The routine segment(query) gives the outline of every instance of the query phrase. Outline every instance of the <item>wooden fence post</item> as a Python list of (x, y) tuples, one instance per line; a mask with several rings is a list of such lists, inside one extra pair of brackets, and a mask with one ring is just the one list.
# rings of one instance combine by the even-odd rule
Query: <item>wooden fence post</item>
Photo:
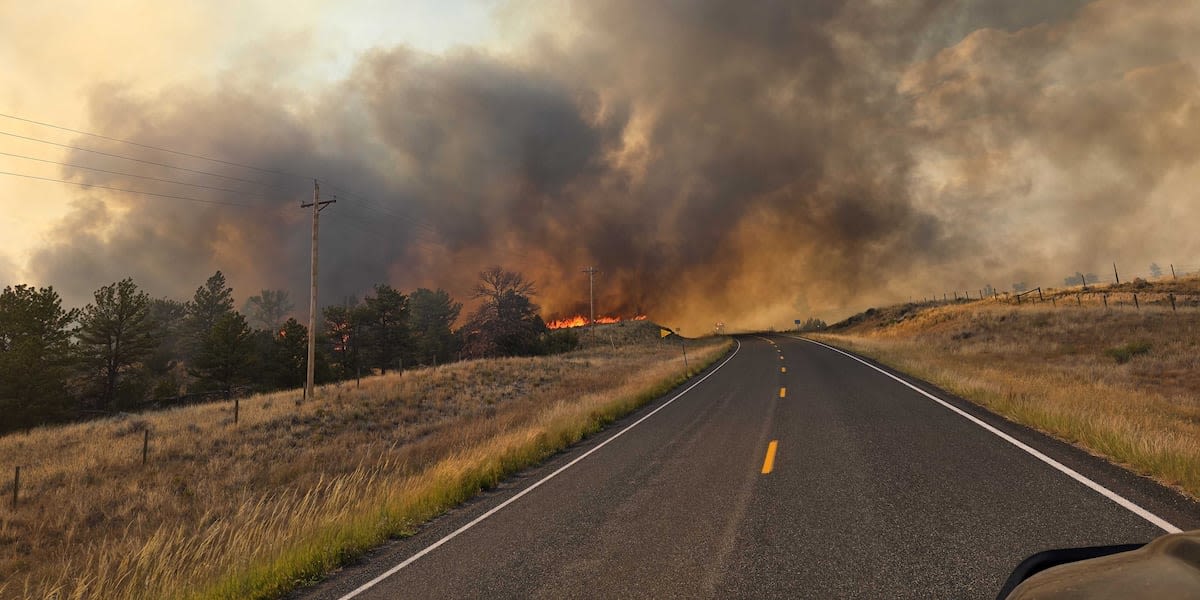
[(1137, 295), (1138, 294), (1134, 293), (1133, 298), (1136, 310), (1140, 310), (1140, 306)]
[(145, 428), (144, 432), (144, 436), (142, 458), (142, 465), (147, 465), (148, 454), (149, 430)]
[(13, 489), (12, 502), (12, 506), (15, 510), (18, 502), (19, 487), (20, 479), (20, 473), (21, 467), (16, 465), (15, 469)]

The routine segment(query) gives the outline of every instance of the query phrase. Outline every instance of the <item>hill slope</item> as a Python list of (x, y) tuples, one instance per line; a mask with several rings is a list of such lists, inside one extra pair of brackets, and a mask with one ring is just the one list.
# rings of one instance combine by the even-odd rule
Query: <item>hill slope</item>
[[(393, 536), (400, 535), (518, 469), (538, 461), (673, 387), (686, 377), (678, 343), (660, 343), (654, 323), (598, 327), (579, 350), (557, 356), (469, 361), (352, 381), (318, 387), (312, 401), (301, 403), (299, 390), (242, 398), (236, 426), (231, 403), (211, 404), (49, 428), (0, 437), (0, 466), (22, 465), (18, 506), (0, 511), (0, 597), (164, 598), (168, 597), (271, 598)], [(692, 374), (720, 356), (731, 343), (725, 339), (689, 340)], [(148, 439), (147, 463), (142, 465), (143, 445)]]

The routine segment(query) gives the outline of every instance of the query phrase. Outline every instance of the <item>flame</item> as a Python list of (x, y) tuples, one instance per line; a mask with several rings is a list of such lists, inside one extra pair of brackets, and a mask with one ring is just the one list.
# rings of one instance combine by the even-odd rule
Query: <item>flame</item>
[[(547, 327), (550, 329), (559, 329), (579, 327), (585, 326), (589, 324), (589, 318), (580, 314), (576, 316), (547, 321)], [(621, 322), (624, 320), (637, 321), (647, 320), (647, 315), (638, 315), (627, 319), (617, 316), (601, 316), (596, 318), (596, 324), (613, 324)]]

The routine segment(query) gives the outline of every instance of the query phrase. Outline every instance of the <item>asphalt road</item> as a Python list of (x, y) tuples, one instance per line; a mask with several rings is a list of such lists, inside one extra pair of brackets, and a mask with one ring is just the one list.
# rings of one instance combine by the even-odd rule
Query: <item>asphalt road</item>
[[(1147, 518), (1186, 530), (1200, 528), (1200, 507), (1174, 492), (914, 381), (917, 386), (981, 421), (976, 422), (865, 363), (813, 343), (784, 336), (740, 338), (738, 351), (682, 396), (679, 389), (587, 441), (432, 522), (412, 538), (396, 541), (296, 597), (338, 599), (357, 591), (356, 598), (828, 598), (993, 598), (1011, 569), (1026, 556), (1048, 548), (1150, 541), (1165, 531)], [(1060, 470), (984, 427), (988, 425), (1062, 466)], [(1090, 488), (1064, 470), (1094, 482)]]

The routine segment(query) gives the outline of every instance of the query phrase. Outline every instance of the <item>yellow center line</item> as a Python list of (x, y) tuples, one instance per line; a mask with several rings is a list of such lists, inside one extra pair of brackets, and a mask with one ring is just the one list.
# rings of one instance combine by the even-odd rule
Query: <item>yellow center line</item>
[(779, 397), (783, 399), (786, 395), (786, 389), (785, 387), (781, 387), (779, 393)]
[(778, 442), (777, 440), (773, 440), (769, 443), (761, 472), (764, 475), (772, 472), (774, 465)]

